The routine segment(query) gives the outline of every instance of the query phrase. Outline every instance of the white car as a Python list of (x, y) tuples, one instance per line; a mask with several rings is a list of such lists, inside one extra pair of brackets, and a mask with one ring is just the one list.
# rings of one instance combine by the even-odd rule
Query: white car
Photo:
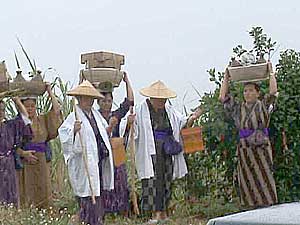
[(269, 207), (257, 209), (239, 213), (234, 214), (209, 220), (208, 225), (300, 225), (300, 202), (291, 203), (276, 205)]

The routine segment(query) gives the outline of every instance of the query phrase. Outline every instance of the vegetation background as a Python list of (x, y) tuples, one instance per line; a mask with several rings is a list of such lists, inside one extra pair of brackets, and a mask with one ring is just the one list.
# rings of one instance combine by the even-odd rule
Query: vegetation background
[[(201, 96), (195, 87), (194, 89), (198, 93), (199, 101), (205, 112), (194, 126), (202, 126), (205, 144), (205, 151), (186, 156), (190, 174), (185, 178), (174, 182), (173, 189), (173, 196), (169, 211), (170, 221), (166, 224), (205, 224), (209, 218), (224, 215), (242, 210), (239, 204), (239, 192), (236, 177), (236, 159), (235, 155), (237, 139), (237, 133), (230, 118), (226, 118), (222, 106), (218, 100), (220, 88), (224, 74), (213, 69), (208, 70), (209, 80), (215, 84), (215, 90)], [(279, 95), (275, 110), (272, 116), (270, 128), (274, 157), (274, 171), (278, 195), (280, 203), (300, 200), (300, 90), (300, 53), (292, 49), (286, 49), (280, 53), (279, 62), (276, 67)], [(50, 141), (53, 154), (52, 167), (52, 178), (54, 202), (54, 206), (48, 210), (26, 209), (16, 209), (11, 206), (4, 205), (0, 206), (0, 224), (68, 224), (72, 216), (79, 209), (72, 193), (64, 160), (59, 140)], [(261, 27), (254, 27), (248, 32), (253, 41), (253, 49), (247, 49), (258, 56), (263, 55), (269, 59), (276, 53), (276, 42), (266, 35)], [(63, 81), (57, 73), (57, 78), (52, 81), (52, 87), (61, 104), (64, 118), (73, 110), (73, 103), (66, 95), (66, 91), (70, 89), (70, 83)], [(125, 218), (118, 215), (108, 215), (106, 219), (106, 224), (140, 224), (148, 220), (147, 216)], [(43, 113), (48, 111), (51, 106), (46, 94), (38, 99), (38, 112)], [(231, 83), (231, 91), (234, 95), (242, 100), (242, 86)], [(13, 104), (7, 98), (7, 115), (12, 118), (16, 113)], [(20, 42), (22, 49), (31, 67), (33, 77), (36, 73), (37, 69)], [(261, 84), (262, 95), (268, 92), (268, 82), (264, 80)], [(235, 54), (239, 55), (245, 51), (239, 43), (233, 50)], [(139, 182), (137, 182), (138, 192), (140, 192)], [(18, 65), (18, 57), (14, 56)]]

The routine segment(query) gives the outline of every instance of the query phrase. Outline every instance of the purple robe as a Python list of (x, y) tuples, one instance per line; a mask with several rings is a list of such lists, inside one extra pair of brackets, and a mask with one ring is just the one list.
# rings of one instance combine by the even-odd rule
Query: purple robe
[[(103, 191), (102, 196), (104, 205), (104, 209), (106, 213), (111, 213), (123, 211), (129, 211), (129, 192), (128, 188), (127, 179), (126, 165), (124, 164), (114, 168), (114, 190), (109, 191), (105, 190)], [(112, 137), (120, 137), (119, 130), (119, 125), (122, 118), (126, 115), (133, 103), (126, 98), (125, 99), (118, 109), (110, 113), (110, 117), (106, 119), (108, 123), (111, 117), (114, 116), (118, 118), (118, 123), (114, 129), (112, 133)], [(101, 109), (100, 112), (101, 114)]]
[(22, 146), (23, 142), (25, 142), (32, 138), (32, 132), (30, 126), (26, 126), (20, 115), (14, 119), (6, 121), (0, 125), (0, 202), (5, 203), (12, 203), (17, 206), (19, 198), (18, 196), (17, 181), (15, 167), (15, 161), (14, 154), (16, 149)]

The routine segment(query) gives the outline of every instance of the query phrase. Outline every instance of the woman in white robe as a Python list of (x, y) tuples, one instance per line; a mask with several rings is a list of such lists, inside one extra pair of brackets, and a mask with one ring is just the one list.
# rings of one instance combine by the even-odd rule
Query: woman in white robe
[(171, 195), (171, 188), (172, 180), (183, 177), (188, 173), (180, 141), (180, 130), (186, 126), (191, 126), (196, 119), (201, 115), (201, 111), (198, 110), (189, 117), (184, 116), (174, 109), (171, 105), (166, 103), (168, 98), (176, 98), (176, 93), (166, 87), (161, 81), (157, 81), (150, 86), (141, 90), (140, 93), (148, 98), (137, 107), (135, 112), (135, 116), (128, 116), (126, 120), (121, 121), (120, 133), (125, 134), (130, 124), (134, 119), (134, 124), (136, 152), (135, 158), (138, 177), (142, 182), (142, 210), (152, 212), (152, 219), (149, 224), (154, 224), (161, 220), (168, 218), (166, 213)]
[[(114, 182), (113, 163), (111, 147), (106, 129), (110, 127), (98, 111), (92, 108), (93, 103), (95, 98), (99, 98), (103, 97), (88, 81), (84, 81), (78, 87), (68, 92), (68, 95), (74, 96), (78, 99), (79, 103), (76, 107), (74, 112), (70, 114), (59, 129), (59, 136), (62, 144), (66, 165), (67, 163), (71, 185), (80, 205), (80, 220), (91, 225), (102, 225), (104, 213), (101, 192), (104, 190), (112, 190)], [(92, 196), (95, 196), (96, 203), (92, 203)]]

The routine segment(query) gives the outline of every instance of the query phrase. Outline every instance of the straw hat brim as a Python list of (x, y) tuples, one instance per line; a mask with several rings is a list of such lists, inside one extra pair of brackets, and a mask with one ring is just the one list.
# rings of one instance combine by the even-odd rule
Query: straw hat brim
[(177, 94), (173, 91), (169, 89), (165, 88), (166, 89), (155, 89), (151, 87), (147, 87), (140, 90), (140, 94), (146, 97), (155, 98), (165, 99), (176, 98), (177, 96)]
[(79, 86), (75, 88), (74, 89), (67, 92), (67, 95), (72, 96), (83, 96), (92, 97), (98, 99), (104, 98), (105, 97), (94, 88), (83, 86)]

